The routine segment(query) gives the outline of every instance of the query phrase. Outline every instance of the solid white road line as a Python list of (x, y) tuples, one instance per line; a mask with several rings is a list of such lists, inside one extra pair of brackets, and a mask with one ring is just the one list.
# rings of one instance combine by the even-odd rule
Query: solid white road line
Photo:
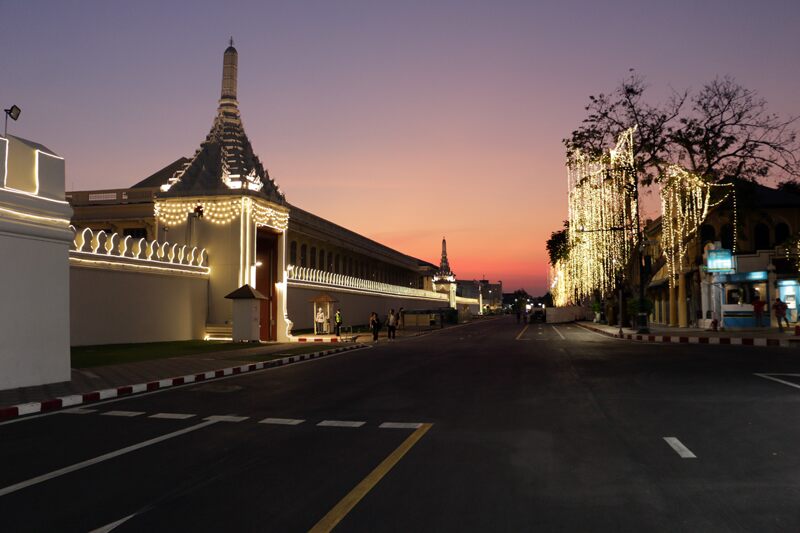
[(696, 458), (696, 455), (684, 445), (680, 441), (680, 440), (674, 437), (662, 437), (673, 449), (681, 458), (687, 459), (692, 458)]
[(515, 340), (520, 340), (520, 339), (525, 332), (528, 328), (530, 326), (526, 325), (518, 335)]
[(118, 410), (108, 411), (100, 414), (106, 416), (129, 417), (133, 417), (143, 415), (146, 413), (142, 412), (126, 411)]
[(417, 429), (423, 425), (420, 423), (416, 423), (394, 422), (385, 422), (380, 424), (379, 428), (392, 429)]
[(566, 340), (564, 335), (555, 327), (557, 326), (551, 326), (561, 338), (562, 340)]
[(101, 527), (91, 531), (90, 533), (108, 533), (115, 529), (136, 515), (132, 514), (128, 516), (114, 522)]
[(773, 374), (755, 373), (754, 375), (786, 385), (795, 388), (800, 389), (800, 384), (794, 383), (775, 377), (774, 376), (778, 375), (787, 376), (800, 377), (800, 374), (788, 374), (784, 373), (778, 374)]
[(175, 413), (158, 413), (150, 416), (148, 418), (162, 419), (183, 420), (197, 416), (193, 414)]
[(0, 489), (0, 497), (7, 495), (28, 487), (65, 475), (102, 462), (118, 457), (181, 435), (195, 431), (219, 422), (219, 420), (206, 420), (204, 422), (136, 444), (83, 461), (64, 468), (59, 469)]
[(275, 418), (265, 418), (258, 423), (264, 424), (287, 425), (298, 425), (304, 422), (306, 420), (299, 419)]
[(317, 424), (317, 426), (328, 427), (342, 427), (357, 428), (362, 426), (367, 422), (363, 421), (351, 421), (329, 420), (325, 420)]

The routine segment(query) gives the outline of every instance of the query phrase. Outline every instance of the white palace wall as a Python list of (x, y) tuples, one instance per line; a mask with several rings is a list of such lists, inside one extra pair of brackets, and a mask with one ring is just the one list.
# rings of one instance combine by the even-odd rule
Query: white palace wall
[(289, 319), (293, 322), (294, 331), (313, 328), (313, 315), (311, 300), (323, 293), (329, 295), (339, 301), (332, 305), (334, 310), (341, 307), (345, 326), (366, 325), (372, 311), (377, 312), (382, 321), (392, 307), (396, 311), (403, 306), (405, 310), (436, 309), (448, 307), (448, 301), (420, 299), (382, 294), (370, 294), (349, 292), (345, 289), (296, 287), (290, 284), (288, 288), (288, 298), (287, 303)]
[(209, 277), (208, 258), (203, 249), (142, 239), (121, 238), (118, 234), (106, 234), (85, 229), (76, 234), (69, 255), (70, 316), (70, 338), (72, 346), (186, 340), (203, 338), (208, 314), (208, 291)]
[(105, 268), (95, 268), (72, 265), (69, 272), (70, 302), (70, 337), (72, 346), (104, 344), (152, 342), (203, 339), (207, 314), (208, 282), (206, 278), (169, 274), (160, 274)]

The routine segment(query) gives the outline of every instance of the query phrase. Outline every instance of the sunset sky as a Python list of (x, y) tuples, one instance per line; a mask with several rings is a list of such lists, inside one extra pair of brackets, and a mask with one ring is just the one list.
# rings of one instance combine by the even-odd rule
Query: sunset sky
[(671, 88), (695, 88), (718, 75), (730, 75), (768, 100), (772, 111), (785, 115), (800, 115), (800, 1), (559, 1), (555, 2), (257, 1), (0, 1), (0, 105), (22, 107), (20, 122), (9, 124), (9, 133), (40, 141), (67, 159), (67, 189), (126, 188), (181, 156), (191, 156), (211, 127), (219, 95), (223, 52), (231, 34), (239, 53), (239, 100), (246, 131), (258, 155), (292, 203), (413, 256), (438, 263), (441, 236), (447, 236), (450, 263), (459, 278), (502, 280), (507, 292), (521, 287), (536, 295), (546, 292), (547, 261), (544, 242), (566, 216), (566, 176), (562, 141), (583, 119), (588, 95), (612, 90), (632, 67), (647, 78), (655, 99), (666, 95)]

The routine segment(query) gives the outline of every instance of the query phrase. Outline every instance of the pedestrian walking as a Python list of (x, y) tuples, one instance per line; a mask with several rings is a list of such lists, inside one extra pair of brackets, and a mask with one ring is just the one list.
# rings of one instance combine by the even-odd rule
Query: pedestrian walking
[(380, 328), (381, 325), (377, 313), (372, 312), (369, 318), (369, 327), (373, 334), (373, 342), (377, 342)]
[(338, 308), (334, 316), (335, 334), (337, 337), (341, 336), (341, 329), (343, 322), (343, 318), (342, 313), (340, 308)]
[(763, 320), (763, 314), (767, 303), (759, 297), (751, 304), (753, 305), (756, 327), (762, 327)]
[(396, 339), (397, 318), (394, 309), (390, 309), (390, 311), (387, 317), (387, 322), (388, 338), (390, 341)]
[(778, 324), (780, 332), (783, 332), (783, 325), (782, 321), (785, 322), (787, 328), (790, 328), (788, 320), (786, 316), (786, 312), (788, 307), (780, 298), (781, 297), (776, 297), (772, 307), (773, 312)]

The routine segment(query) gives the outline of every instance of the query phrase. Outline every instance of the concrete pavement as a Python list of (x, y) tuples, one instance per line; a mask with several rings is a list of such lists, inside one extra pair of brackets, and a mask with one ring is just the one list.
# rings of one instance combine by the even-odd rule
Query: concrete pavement
[[(7, 466), (0, 470), (0, 515), (9, 531), (89, 531), (117, 523), (116, 531), (309, 531), (333, 513), (336, 531), (791, 531), (800, 530), (797, 440), (800, 436), (800, 388), (800, 365), (791, 350), (736, 346), (646, 345), (607, 338), (571, 325), (515, 324), (513, 319), (500, 319), (339, 355), (333, 358), (93, 405), (91, 411), (62, 412), (0, 425), (0, 450)], [(408, 445), (423, 423), (429, 430)]]
[(584, 321), (576, 323), (582, 327), (608, 336), (644, 342), (667, 343), (743, 345), (748, 346), (800, 347), (800, 336), (794, 335), (794, 328), (781, 331), (777, 328), (732, 329), (720, 331), (714, 331), (697, 328), (685, 328), (669, 327), (654, 325), (649, 327), (649, 334), (639, 334), (636, 329), (628, 328), (623, 328), (621, 334), (619, 326), (615, 326)]

